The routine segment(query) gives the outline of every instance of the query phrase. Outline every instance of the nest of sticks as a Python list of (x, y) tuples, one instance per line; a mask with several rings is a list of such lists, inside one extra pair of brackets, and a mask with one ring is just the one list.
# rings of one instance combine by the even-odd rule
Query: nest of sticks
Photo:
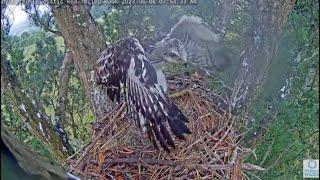
[(193, 134), (187, 136), (186, 140), (175, 140), (176, 148), (171, 150), (170, 153), (163, 150), (156, 150), (145, 134), (141, 133), (139, 129), (132, 120), (125, 117), (125, 104), (120, 104), (93, 125), (93, 133), (88, 144), (75, 154), (68, 158), (69, 167), (71, 172), (87, 178), (100, 179), (197, 179), (244, 179), (243, 169), (251, 170), (254, 169), (260, 170), (263, 168), (243, 162), (243, 156), (249, 152), (248, 149), (241, 147), (240, 143), (242, 136), (238, 131), (239, 127), (237, 118), (231, 114), (227, 107), (227, 101), (221, 95), (213, 93), (206, 88), (204, 78), (196, 74), (189, 76), (182, 75), (169, 77), (167, 81), (170, 97), (178, 105), (189, 120), (188, 126)]

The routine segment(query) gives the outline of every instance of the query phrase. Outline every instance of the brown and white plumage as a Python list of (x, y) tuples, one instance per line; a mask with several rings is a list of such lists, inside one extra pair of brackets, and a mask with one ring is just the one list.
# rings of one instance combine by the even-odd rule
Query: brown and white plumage
[(169, 146), (174, 147), (174, 142), (167, 128), (169, 127), (172, 133), (179, 138), (184, 139), (184, 133), (191, 133), (186, 124), (188, 121), (176, 105), (168, 98), (163, 89), (162, 85), (158, 82), (158, 78), (154, 66), (151, 65), (145, 54), (144, 50), (137, 39), (133, 38), (126, 38), (117, 42), (111, 47), (103, 51), (97, 63), (98, 67), (95, 72), (95, 76), (97, 84), (103, 84), (107, 89), (107, 93), (111, 100), (120, 101), (122, 86), (124, 91), (128, 112), (133, 118), (141, 130), (147, 133), (149, 138), (156, 148), (160, 144), (165, 150), (169, 151)]

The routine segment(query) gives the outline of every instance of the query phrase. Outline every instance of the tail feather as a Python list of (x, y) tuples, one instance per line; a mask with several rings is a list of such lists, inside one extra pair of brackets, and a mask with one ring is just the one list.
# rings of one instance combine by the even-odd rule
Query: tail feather
[(169, 123), (171, 130), (175, 136), (176, 136), (181, 139), (185, 139), (184, 134), (185, 133), (190, 133), (190, 130), (188, 130), (187, 126), (180, 121), (174, 120), (169, 120)]
[(148, 138), (149, 138), (155, 148), (159, 150), (159, 148), (154, 137), (154, 133), (153, 133), (152, 129), (149, 124), (146, 124)]
[(169, 151), (169, 149), (163, 136), (161, 132), (160, 134), (160, 132), (157, 125), (153, 125), (152, 127), (155, 135), (159, 142), (162, 147), (167, 151)]
[(169, 132), (168, 131), (165, 126), (161, 125), (160, 128), (162, 134), (164, 138), (169, 145), (174, 148), (175, 146), (175, 145), (171, 137)]
[(174, 103), (171, 103), (170, 113), (173, 117), (174, 115), (174, 119), (180, 120), (187, 123), (189, 122), (188, 120), (179, 109)]

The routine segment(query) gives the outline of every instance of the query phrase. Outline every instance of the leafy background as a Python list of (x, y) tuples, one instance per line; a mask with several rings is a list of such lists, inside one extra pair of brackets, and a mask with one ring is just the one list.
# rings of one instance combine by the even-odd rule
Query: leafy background
[[(254, 131), (259, 125), (271, 106), (277, 101), (277, 115), (270, 125), (265, 136), (253, 146), (254, 152), (245, 160), (266, 167), (266, 171), (257, 173), (245, 172), (249, 178), (274, 179), (302, 179), (302, 159), (319, 159), (319, 91), (318, 87), (319, 83), (319, 28), (319, 1), (301, 0), (297, 1), (282, 34), (279, 48), (272, 61), (268, 78), (259, 97), (250, 108), (252, 119), (244, 130)], [(23, 89), (29, 92), (44, 105), (46, 112), (53, 122), (59, 78), (59, 70), (66, 50), (62, 37), (47, 32), (39, 28), (33, 33), (26, 32), (13, 36), (3, 36), (1, 55), (10, 60), (14, 70), (21, 82)], [(101, 27), (107, 39), (107, 43), (112, 43), (125, 36), (134, 36), (142, 40), (147, 40), (159, 35), (158, 29), (162, 32), (168, 32), (182, 14), (193, 14), (201, 16), (208, 22), (215, 22), (219, 9), (220, 1), (199, 1), (199, 5), (195, 7), (183, 6), (132, 7), (124, 6), (111, 7), (105, 6), (93, 6), (91, 10), (93, 16)], [(71, 143), (74, 149), (78, 149), (88, 141), (91, 131), (90, 123), (94, 121), (94, 117), (84, 97), (84, 93), (78, 76), (73, 66), (70, 79), (66, 114), (68, 120), (65, 125)], [(221, 79), (228, 83), (231, 79), (232, 73), (239, 62), (239, 56), (243, 48), (242, 45), (244, 34), (249, 27), (252, 20), (250, 12), (253, 1), (243, 1), (245, 5), (237, 7), (224, 39), (224, 47), (221, 51), (226, 51), (232, 59), (232, 66), (228, 70), (217, 75), (217, 79)], [(44, 156), (54, 159), (47, 148), (34, 136), (28, 130), (11, 106), (7, 96), (1, 96), (1, 117), (5, 126), (32, 149)], [(177, 67), (167, 67), (166, 74), (177, 72)], [(285, 98), (281, 98), (280, 89), (287, 87)], [(209, 81), (213, 90), (218, 90), (220, 86)], [(180, 71), (193, 71), (193, 69), (185, 69), (178, 67)], [(163, 18), (158, 17), (161, 12)], [(128, 28), (123, 28), (124, 23)]]

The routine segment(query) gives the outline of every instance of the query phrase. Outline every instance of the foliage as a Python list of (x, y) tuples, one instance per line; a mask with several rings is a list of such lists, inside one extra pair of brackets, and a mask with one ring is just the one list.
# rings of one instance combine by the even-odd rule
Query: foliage
[[(2, 43), (3, 47), (1, 48), (2, 52), (2, 57), (6, 58), (6, 57), (10, 59), (11, 64), (15, 73), (19, 78), (21, 84), (25, 89), (30, 88), (28, 83), (29, 77), (28, 73), (26, 70), (27, 63), (24, 59), (23, 47), (32, 44), (32, 41), (35, 42), (35, 38), (30, 40), (28, 37), (29, 35), (25, 33), (20, 37), (12, 37), (5, 35), (2, 36)], [(50, 153), (40, 141), (27, 130), (26, 126), (19, 117), (16, 113), (8, 100), (6, 96), (2, 96), (1, 101), (1, 117), (3, 124), (9, 128), (9, 130), (13, 131), (16, 136), (22, 141), (26, 143), (35, 151), (46, 157), (50, 157)]]
[[(20, 82), (23, 89), (40, 102), (53, 123), (55, 114), (60, 74), (59, 74), (64, 56), (65, 48), (63, 38), (51, 33), (41, 30), (39, 30), (34, 33), (30, 34), (26, 32), (18, 36), (1, 35), (1, 52), (2, 56), (8, 58), (16, 75)], [(83, 89), (80, 83), (79, 77), (73, 66), (68, 86), (68, 98), (65, 113), (67, 118), (65, 128), (70, 138), (71, 143), (76, 150), (82, 146), (89, 137), (91, 129), (89, 123), (94, 120), (89, 104), (85, 100)], [(36, 137), (35, 137), (27, 130), (26, 126), (13, 110), (10, 103), (5, 96), (1, 101), (1, 115), (4, 120), (4, 125), (11, 129), (20, 140), (25, 142), (34, 150), (45, 156), (50, 156), (49, 152)], [(41, 26), (49, 21), (48, 27), (54, 29), (55, 24), (50, 14), (39, 12), (38, 6), (33, 6), (29, 4), (25, 8), (33, 20), (36, 25)]]
[(1, 99), (1, 119), (3, 124), (7, 127), (9, 127), (9, 131), (14, 132), (14, 133), (18, 139), (24, 142), (34, 151), (40, 154), (41, 156), (50, 157), (50, 153), (42, 143), (41, 141), (40, 141), (34, 136), (30, 133), (26, 126), (21, 120), (12, 110), (5, 96), (4, 95)]
[(85, 100), (85, 96), (84, 91), (80, 83), (80, 81), (77, 73), (73, 70), (69, 80), (68, 91), (69, 94), (68, 99), (68, 104), (66, 113), (67, 119), (67, 124), (66, 124), (69, 130), (71, 137), (70, 135), (71, 144), (77, 149), (88, 140), (90, 136), (91, 128), (90, 123), (94, 121), (94, 117), (90, 109), (90, 107), (89, 103)]
[[(251, 108), (254, 113), (255, 119), (259, 120), (267, 113), (265, 108), (275, 101), (280, 101), (277, 107), (278, 114), (269, 127), (267, 133), (259, 143), (256, 150), (258, 159), (255, 160), (252, 155), (250, 160), (268, 168), (265, 173), (255, 174), (265, 179), (302, 179), (302, 163), (303, 159), (318, 159), (319, 145), (319, 92), (318, 88), (319, 80), (319, 63), (318, 59), (319, 44), (318, 40), (319, 36), (318, 26), (319, 22), (319, 9), (315, 8), (317, 3), (314, 1), (298, 1), (294, 8), (293, 12), (290, 16), (288, 24), (285, 30), (282, 44), (284, 48), (281, 48), (275, 58), (275, 66), (271, 67), (271, 71), (274, 71), (269, 79), (261, 95), (262, 98)], [(281, 95), (280, 89), (285, 87), (290, 94), (283, 100), (279, 100)], [(286, 79), (289, 83), (282, 85), (276, 78)], [(277, 67), (280, 73), (276, 73)]]
[[(277, 104), (277, 116), (270, 125), (266, 134), (256, 147), (257, 160), (253, 155), (247, 159), (253, 163), (268, 168), (266, 172), (254, 174), (264, 179), (302, 179), (302, 160), (309, 158), (318, 158), (319, 146), (318, 138), (319, 132), (319, 94), (319, 60), (319, 28), (319, 1), (297, 1), (282, 35), (278, 51), (274, 56), (270, 67), (269, 76), (258, 98), (251, 107), (250, 112), (255, 120), (248, 124), (248, 128), (256, 129), (260, 126), (261, 120), (267, 113), (270, 105)], [(47, 113), (53, 118), (55, 114), (57, 92), (59, 84), (59, 72), (62, 62), (65, 49), (62, 37), (43, 31), (38, 31), (32, 34), (24, 33), (19, 36), (7, 36), (2, 33), (1, 56), (9, 59), (24, 89), (29, 92), (42, 103)], [(130, 36), (138, 37), (144, 43), (154, 42), (168, 32), (181, 16), (185, 14), (194, 14), (200, 16), (213, 25), (216, 23), (222, 1), (199, 1), (199, 6), (94, 6), (91, 10), (93, 16), (102, 27), (108, 44), (112, 43), (123, 37)], [(77, 149), (87, 142), (91, 133), (90, 123), (95, 119), (86, 100), (82, 85), (74, 67), (73, 66), (68, 86), (68, 91), (65, 127), (73, 147)], [(234, 15), (223, 40), (223, 46), (221, 50), (229, 53), (233, 65), (225, 72), (220, 73), (214, 78), (230, 82), (239, 63), (240, 55), (243, 50), (245, 35), (251, 24), (254, 1), (250, 0), (243, 0), (237, 3)], [(50, 152), (46, 150), (39, 140), (28, 132), (24, 124), (12, 109), (9, 100), (4, 96), (1, 100), (1, 117), (5, 126), (14, 133), (21, 140), (25, 142), (34, 150), (45, 156), (50, 156)], [(195, 67), (174, 66), (170, 65), (165, 68), (165, 74), (173, 74), (177, 72), (191, 73), (195, 71)], [(208, 80), (210, 89), (220, 90), (216, 82)], [(285, 87), (287, 95), (282, 99), (280, 90)], [(55, 26), (53, 19), (50, 19), (50, 26)], [(43, 21), (50, 15), (45, 14)]]
[[(59, 84), (59, 73), (63, 57), (63, 45), (58, 37), (54, 35), (46, 33), (43, 31), (39, 31), (33, 34), (23, 33), (19, 36), (4, 36), (2, 43), (2, 55), (8, 57), (15, 73), (20, 81), (22, 88), (28, 92), (35, 99), (39, 100), (45, 108), (46, 113), (51, 117), (52, 121), (55, 114), (57, 92)], [(69, 98), (70, 105), (67, 105), (68, 108), (66, 112), (67, 118), (72, 121), (66, 125), (68, 132), (73, 137), (79, 137), (79, 141), (72, 141), (75, 149), (84, 143), (80, 142), (89, 138), (89, 123), (94, 119), (84, 99), (84, 94), (77, 75), (73, 68), (69, 86)], [(26, 129), (25, 125), (20, 118), (16, 115), (11, 106), (4, 95), (4, 97), (1, 102), (1, 114), (4, 121), (4, 125), (13, 130), (15, 134), (20, 140), (25, 142), (33, 149), (43, 155), (49, 157), (50, 155), (49, 151), (43, 146), (41, 142)], [(22, 131), (17, 130), (22, 129)]]

